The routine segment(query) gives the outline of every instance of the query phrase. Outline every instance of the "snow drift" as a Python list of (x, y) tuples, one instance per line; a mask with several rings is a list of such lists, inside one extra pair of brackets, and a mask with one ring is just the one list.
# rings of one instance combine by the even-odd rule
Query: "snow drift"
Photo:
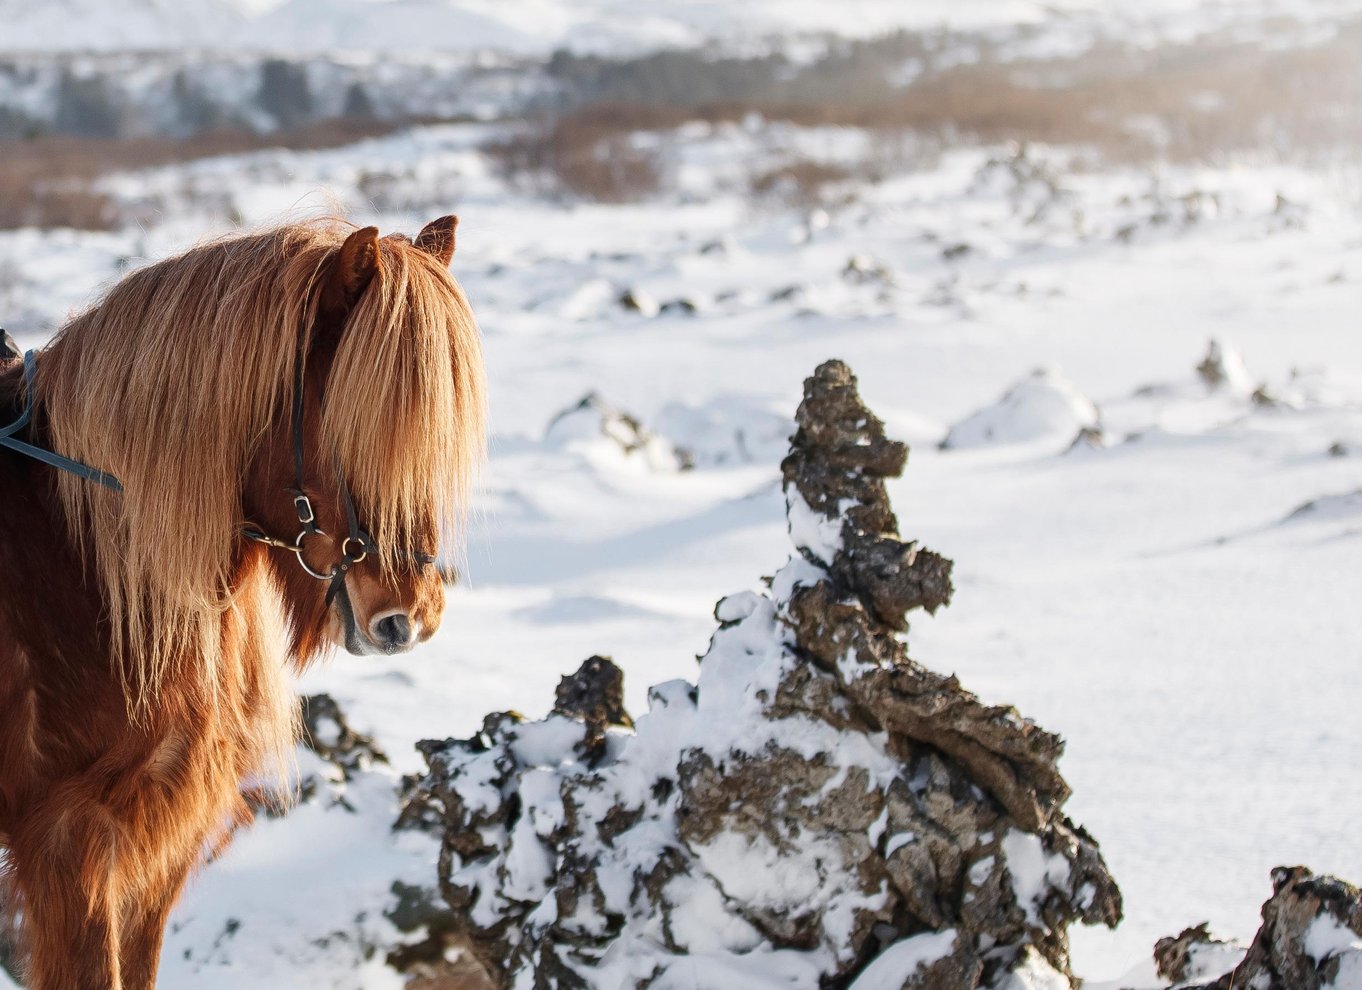
[(998, 402), (977, 411), (953, 426), (941, 444), (942, 449), (960, 449), (991, 445), (1048, 441), (1067, 444), (1086, 431), (1100, 435), (1101, 426), (1098, 408), (1056, 369), (1041, 368), (1013, 386)]

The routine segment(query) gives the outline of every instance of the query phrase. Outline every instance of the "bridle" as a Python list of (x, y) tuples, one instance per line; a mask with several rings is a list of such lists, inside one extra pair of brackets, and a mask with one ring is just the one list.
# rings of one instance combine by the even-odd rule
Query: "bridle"
[[(292, 438), (295, 486), (289, 490), (301, 529), (292, 541), (270, 536), (261, 527), (249, 522), (242, 524), (243, 535), (255, 542), (293, 554), (299, 566), (312, 578), (330, 583), (325, 599), (327, 608), (343, 590), (345, 575), (370, 554), (378, 554), (380, 550), (366, 530), (361, 527), (351, 493), (338, 463), (336, 469), (338, 488), (349, 532), (340, 545), (341, 557), (327, 572), (318, 571), (308, 564), (304, 553), (308, 537), (328, 535), (318, 526), (312, 503), (304, 488), (304, 360), (301, 352), (298, 359), (292, 410)], [(412, 552), (410, 556), (414, 563), (424, 566), (435, 564), (436, 556), (421, 552)]]
[[(317, 524), (311, 500), (304, 488), (304, 433), (303, 426), (305, 353), (300, 346), (292, 408), (292, 434), (295, 486), (289, 490), (301, 529), (291, 542), (267, 534), (263, 528), (249, 522), (242, 524), (242, 533), (249, 540), (293, 554), (302, 570), (314, 579), (330, 582), (324, 602), (328, 608), (343, 590), (345, 574), (372, 554), (379, 554), (380, 550), (366, 530), (361, 527), (351, 493), (338, 463), (336, 469), (338, 488), (346, 516), (348, 534), (341, 544), (341, 558), (326, 572), (318, 571), (308, 564), (304, 552), (308, 537), (327, 535)], [(49, 450), (14, 438), (30, 421), (34, 405), (34, 386), (36, 374), (36, 354), (30, 349), (23, 355), (24, 403), (22, 411), (13, 422), (0, 427), (0, 445), (64, 471), (119, 492), (124, 488), (115, 476)], [(416, 565), (427, 566), (436, 563), (435, 555), (416, 551), (407, 555)], [(10, 338), (0, 329), (0, 356), (6, 356), (13, 351)]]

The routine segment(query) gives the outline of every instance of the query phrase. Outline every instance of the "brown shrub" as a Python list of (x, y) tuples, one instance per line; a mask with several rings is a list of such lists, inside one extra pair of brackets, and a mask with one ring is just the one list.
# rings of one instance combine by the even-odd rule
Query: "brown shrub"
[(815, 161), (810, 159), (796, 159), (756, 175), (751, 179), (751, 191), (758, 196), (775, 197), (795, 205), (810, 206), (827, 202), (830, 186), (846, 183), (856, 175), (846, 166)]
[[(1001, 60), (987, 52), (976, 62), (928, 68), (914, 82), (901, 88), (866, 87), (863, 95), (833, 86), (822, 99), (813, 88), (794, 89), (774, 100), (760, 89), (722, 101), (698, 100), (690, 105), (602, 103), (573, 111), (503, 149), (508, 171), (546, 175), (610, 154), (624, 154), (616, 138), (639, 131), (669, 129), (685, 121), (732, 122), (751, 115), (801, 126), (851, 126), (906, 140), (898, 167), (911, 167), (918, 152), (965, 142), (1039, 142), (1090, 147), (1110, 162), (1214, 162), (1247, 152), (1303, 163), (1355, 158), (1362, 141), (1362, 77), (1355, 54), (1362, 49), (1362, 18), (1339, 22), (1333, 36), (1320, 42), (1276, 47), (1226, 34), (1147, 51), (1115, 42), (1102, 43), (1075, 58)], [(819, 184), (811, 172), (808, 185), (791, 176), (757, 176), (756, 183), (792, 181), (810, 191)]]
[(207, 132), (187, 139), (149, 138), (122, 139), (55, 136), (0, 142), (0, 230), (28, 226), (107, 230), (128, 221), (113, 198), (93, 187), (101, 177), (117, 172), (144, 169), (216, 156), (279, 148), (313, 150), (338, 147), (394, 130), (402, 124), (369, 120), (346, 119), (322, 122), (263, 135), (241, 130)]
[(658, 191), (661, 180), (661, 164), (655, 151), (635, 145), (634, 134), (641, 132), (653, 132), (678, 126), (694, 115), (675, 108), (643, 105), (599, 104), (568, 114), (546, 124), (541, 122), (508, 139), (485, 145), (484, 150), (492, 157), (503, 177), (540, 193), (559, 192), (599, 202), (634, 202)]
[(24, 227), (55, 228), (71, 228), (85, 230), (110, 230), (117, 227), (121, 219), (117, 205), (109, 196), (96, 191), (80, 188), (45, 188), (10, 184), (0, 177), (0, 229), (14, 229)]

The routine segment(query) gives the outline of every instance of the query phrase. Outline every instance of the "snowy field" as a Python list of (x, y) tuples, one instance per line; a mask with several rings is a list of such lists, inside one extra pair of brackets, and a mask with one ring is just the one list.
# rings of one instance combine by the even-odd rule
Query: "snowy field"
[(668, 0), (641, 5), (625, 0), (195, 0), (0, 0), (0, 52), (204, 50), (270, 51), (287, 54), (382, 50), (399, 53), (495, 50), (543, 55), (559, 47), (581, 52), (638, 52), (666, 46), (690, 47), (716, 43), (724, 49), (765, 48), (795, 35), (829, 32), (846, 37), (871, 37), (900, 29), (1003, 29), (1046, 23), (1055, 48), (1065, 49), (1100, 36), (1146, 43), (1252, 22), (1281, 26), (1280, 17), (1322, 22), (1362, 8), (1357, 0), (1143, 0), (1138, 4), (1118, 4), (1105, 0), (846, 0), (791, 3), (780, 0), (750, 0), (741, 4)]
[[(1297, 863), (1361, 880), (1362, 752), (1359, 552), (1362, 542), (1362, 168), (1307, 172), (1253, 161), (1216, 168), (1093, 170), (1062, 149), (959, 149), (859, 188), (849, 202), (813, 208), (752, 201), (741, 178), (763, 155), (777, 162), (792, 148), (836, 161), (871, 139), (857, 132), (691, 126), (668, 137), (669, 191), (647, 202), (624, 206), (553, 205), (508, 188), (478, 149), (484, 126), (427, 127), (336, 151), (235, 157), (111, 179), (106, 189), (123, 201), (159, 203), (163, 220), (117, 233), (0, 232), (0, 313), (23, 346), (39, 345), (57, 322), (128, 268), (227, 230), (223, 196), (247, 226), (330, 209), (407, 234), (452, 208), (462, 217), (454, 266), (485, 333), (494, 436), (462, 577), (437, 638), (405, 658), (335, 658), (299, 687), (334, 694), (357, 727), (376, 736), (394, 766), (350, 785), (354, 814), (318, 802), (257, 826), (197, 880), (171, 922), (162, 987), (394, 988), (402, 982), (370, 948), (393, 941), (384, 912), (394, 879), (430, 882), (435, 849), (416, 836), (390, 836), (397, 775), (421, 770), (417, 739), (473, 734), (488, 711), (547, 712), (558, 678), (598, 652), (624, 667), (630, 712), (643, 713), (648, 684), (695, 676), (720, 596), (757, 585), (789, 556), (778, 467), (803, 378), (828, 356), (850, 363), (866, 401), (912, 449), (907, 474), (890, 488), (905, 534), (956, 560), (954, 605), (911, 629), (912, 656), (1065, 736), (1070, 815), (1095, 835), (1126, 897), (1127, 919), (1116, 932), (1075, 931), (1075, 970), (1096, 983), (1137, 971), (1148, 986), (1153, 941), (1204, 919), (1221, 935), (1252, 936), (1272, 866)], [(639, 419), (658, 439), (632, 454), (601, 433), (589, 410), (554, 420), (589, 393)], [(374, 211), (358, 190), (375, 169), (397, 175), (411, 208)], [(1213, 390), (1194, 371), (1214, 337), (1228, 354), (1229, 379)], [(1100, 429), (1102, 442), (1069, 447), (1082, 427)]]

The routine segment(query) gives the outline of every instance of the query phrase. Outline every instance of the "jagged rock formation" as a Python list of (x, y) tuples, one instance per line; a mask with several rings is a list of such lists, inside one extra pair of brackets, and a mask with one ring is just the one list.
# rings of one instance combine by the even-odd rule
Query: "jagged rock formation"
[[(1194, 990), (1327, 990), (1362, 990), (1362, 893), (1355, 886), (1331, 876), (1316, 877), (1305, 867), (1279, 867), (1272, 872), (1273, 894), (1262, 906), (1263, 924), (1246, 952), (1235, 953), (1243, 959), (1232, 967), (1220, 966), (1218, 973), (1190, 972), (1184, 961), (1210, 949), (1225, 949), (1228, 945), (1210, 938), (1205, 925), (1186, 930), (1175, 939), (1161, 939), (1155, 951), (1160, 974)], [(1209, 982), (1191, 982), (1215, 975)]]
[(1188, 984), (1215, 978), (1234, 968), (1242, 959), (1245, 951), (1242, 946), (1212, 937), (1207, 922), (1185, 929), (1177, 935), (1158, 940), (1154, 949), (1154, 961), (1157, 974), (1163, 979), (1174, 985)]
[(950, 677), (912, 662), (900, 637), (912, 609), (936, 610), (951, 599), (950, 560), (899, 537), (883, 481), (902, 472), (908, 452), (861, 403), (848, 367), (829, 361), (807, 381), (790, 454), (783, 463), (791, 535), (798, 551), (761, 594), (743, 591), (718, 603), (716, 631), (694, 685), (677, 681), (655, 686), (632, 735), (606, 728), (625, 721), (617, 672), (601, 657), (560, 686), (555, 714), (532, 724), (511, 713), (491, 715), (475, 738), (421, 744), (430, 770), (413, 786), (400, 824), (440, 834), (439, 886), (453, 923), (498, 987), (911, 987), (1049, 986), (1070, 984), (1066, 928), (1076, 920), (1114, 925), (1121, 915), (1121, 898), (1093, 839), (1060, 811), (1069, 791), (1056, 766), (1063, 742), (1006, 707), (986, 705)]

